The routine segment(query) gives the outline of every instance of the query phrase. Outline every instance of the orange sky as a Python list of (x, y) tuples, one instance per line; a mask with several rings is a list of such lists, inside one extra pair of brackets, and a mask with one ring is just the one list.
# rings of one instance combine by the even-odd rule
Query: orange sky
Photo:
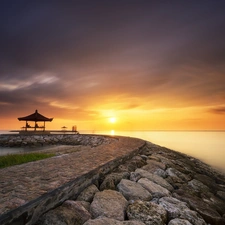
[[(47, 129), (60, 129), (63, 125), (70, 129), (76, 124), (79, 130), (225, 130), (225, 31), (225, 1), (174, 1), (173, 3), (145, 1), (105, 1), (67, 2), (56, 3), (46, 0), (45, 4), (39, 3), (16, 3), (12, 5), (8, 1), (0, 10), (0, 29), (1, 33), (0, 46), (0, 130), (20, 129), (24, 124), (16, 119), (31, 114), (36, 110), (47, 117), (55, 117), (52, 122), (46, 124)], [(117, 118), (114, 123), (110, 122), (109, 118)]]
[[(212, 107), (199, 106), (197, 107), (185, 107), (171, 108), (141, 109), (116, 109), (115, 104), (111, 107), (103, 107), (105, 106), (100, 104), (92, 108), (88, 108), (86, 112), (79, 112), (76, 115), (76, 110), (62, 110), (65, 111), (65, 115), (62, 111), (57, 117), (57, 113), (53, 111), (44, 110), (38, 112), (48, 117), (54, 117), (53, 122), (47, 122), (46, 125), (47, 129), (61, 129), (62, 125), (71, 129), (73, 125), (77, 125), (78, 130), (89, 130), (93, 131), (100, 130), (216, 130), (222, 130), (225, 128), (224, 123), (224, 114), (212, 112)], [(26, 124), (24, 122), (16, 120), (18, 116), (26, 116), (34, 112), (29, 111), (22, 115), (15, 112), (15, 117), (11, 118), (1, 119), (1, 129), (19, 129)], [(115, 121), (111, 122), (113, 117)], [(24, 110), (18, 110), (22, 112)]]

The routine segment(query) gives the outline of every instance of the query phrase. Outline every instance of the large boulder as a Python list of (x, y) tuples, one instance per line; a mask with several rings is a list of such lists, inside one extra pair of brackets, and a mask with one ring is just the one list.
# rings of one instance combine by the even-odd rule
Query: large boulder
[(208, 187), (201, 182), (195, 179), (192, 180), (188, 182), (188, 186), (191, 188), (196, 192), (202, 192), (200, 193), (205, 192), (209, 192), (210, 190)]
[[(215, 204), (213, 203), (217, 201), (215, 200), (212, 202), (211, 202), (209, 197), (208, 202), (205, 202), (204, 199), (201, 198), (197, 196), (189, 194), (185, 190), (179, 189), (173, 193), (173, 196), (181, 201), (188, 203), (188, 204), (192, 210), (194, 210), (200, 214), (207, 223), (218, 225), (220, 224), (224, 224), (224, 218), (221, 217), (224, 211), (224, 205), (222, 205), (222, 208), (216, 207), (220, 204), (219, 203)], [(219, 211), (221, 214), (221, 215), (218, 213)]]
[(225, 201), (225, 191), (217, 191), (217, 193), (216, 193), (218, 196), (219, 197)]
[(149, 191), (154, 198), (159, 198), (165, 196), (170, 196), (171, 194), (167, 189), (151, 181), (146, 178), (142, 178), (137, 182), (148, 191)]
[(104, 190), (104, 191), (96, 193), (90, 207), (90, 212), (92, 216), (92, 218), (96, 218), (100, 216), (104, 216), (106, 217), (111, 218), (122, 221), (125, 219), (125, 211), (128, 204), (128, 202), (121, 193), (118, 192), (113, 190)]
[(206, 223), (198, 213), (189, 209), (187, 203), (183, 202), (180, 201), (175, 198), (171, 197), (164, 197), (160, 199), (159, 200), (159, 205), (163, 207), (167, 212), (168, 218), (170, 220), (177, 218), (188, 220), (191, 223), (197, 225), (206, 225)]
[(83, 190), (77, 198), (78, 201), (82, 201), (91, 202), (93, 200), (95, 193), (99, 192), (98, 188), (93, 184), (89, 186)]
[[(161, 152), (157, 152), (159, 153), (155, 154), (154, 153), (155, 157), (159, 158), (160, 162), (164, 165), (166, 166), (163, 168), (161, 166), (161, 169), (166, 170), (166, 169), (171, 167), (176, 168), (176, 166), (172, 161), (172, 159), (174, 159), (173, 157), (169, 156), (169, 154), (163, 151)], [(166, 148), (162, 148), (163, 150)], [(148, 164), (148, 161), (147, 162)]]
[(139, 221), (132, 220), (126, 221), (119, 221), (111, 218), (103, 217), (97, 217), (99, 218), (89, 220), (83, 224), (86, 225), (146, 225), (143, 222)]
[(188, 220), (176, 218), (177, 219), (173, 219), (167, 224), (170, 225), (192, 225)]
[(142, 169), (147, 170), (149, 172), (153, 173), (158, 169), (166, 170), (164, 169), (166, 169), (166, 165), (164, 163), (153, 160), (147, 160), (147, 165), (143, 166)]
[(135, 171), (136, 168), (139, 168), (145, 165), (146, 165), (146, 163), (144, 159), (140, 156), (134, 156), (134, 157), (123, 164), (122, 164), (117, 168), (117, 172), (130, 172)]
[(154, 174), (159, 176), (165, 179), (168, 175), (167, 172), (159, 168), (155, 170)]
[(139, 200), (137, 199), (145, 200), (147, 201), (152, 199), (152, 195), (144, 188), (138, 183), (129, 180), (123, 179), (122, 179), (120, 183), (117, 186), (118, 189), (123, 195), (127, 200)]
[(210, 188), (210, 192), (214, 193), (215, 195), (217, 190), (218, 190), (219, 186), (218, 186), (213, 178), (203, 174), (196, 174), (195, 173), (194, 178), (197, 180), (201, 182), (209, 188)]
[(173, 191), (173, 189), (172, 185), (169, 184), (166, 180), (159, 176), (155, 174), (149, 172), (145, 170), (139, 168), (135, 170), (136, 171), (131, 173), (131, 178), (129, 179), (136, 181), (140, 179), (141, 178), (146, 178), (151, 181), (169, 190), (169, 191)]
[(149, 225), (153, 225), (151, 224), (158, 225), (165, 225), (167, 220), (167, 215), (166, 211), (163, 207), (152, 202), (138, 200), (128, 206), (127, 209), (127, 215), (129, 220), (139, 220), (143, 222), (144, 224)]
[[(166, 171), (168, 175), (168, 177), (170, 177), (171, 178), (173, 183), (185, 183), (191, 180), (191, 177), (185, 174), (174, 168), (168, 168)], [(173, 185), (172, 183), (171, 185)]]
[(37, 225), (53, 225), (51, 224), (58, 225), (73, 225), (75, 224), (80, 225), (84, 224), (87, 220), (91, 219), (91, 216), (89, 212), (78, 202), (70, 200), (68, 200), (65, 202), (60, 206), (53, 210), (48, 211), (48, 212), (41, 217), (36, 224)]
[(123, 179), (125, 179), (129, 178), (130, 174), (127, 172), (123, 172), (119, 173), (112, 173), (106, 176), (101, 185), (100, 186), (100, 190), (102, 191), (106, 189), (116, 190), (116, 187), (119, 182)]

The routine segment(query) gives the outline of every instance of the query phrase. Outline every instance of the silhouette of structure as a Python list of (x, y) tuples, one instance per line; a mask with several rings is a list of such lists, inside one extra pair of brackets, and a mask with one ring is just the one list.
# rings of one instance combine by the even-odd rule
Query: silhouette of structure
[[(26, 123), (24, 127), (22, 127), (23, 129), (23, 131), (28, 131), (28, 129), (33, 129), (35, 131), (39, 130), (38, 129), (43, 132), (45, 132), (45, 122), (50, 122), (54, 119), (52, 118), (48, 118), (44, 116), (37, 112), (39, 111), (37, 110), (36, 109), (35, 113), (29, 115), (24, 117), (19, 117), (18, 120), (21, 121), (26, 121)], [(40, 126), (39, 127), (38, 122), (44, 122), (44, 124)], [(34, 122), (34, 125), (32, 126), (27, 122)]]

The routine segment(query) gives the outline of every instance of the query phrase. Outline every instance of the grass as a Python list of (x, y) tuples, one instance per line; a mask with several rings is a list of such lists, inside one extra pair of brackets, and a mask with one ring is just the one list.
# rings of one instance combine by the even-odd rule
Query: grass
[(54, 156), (55, 156), (55, 154), (45, 153), (28, 153), (26, 154), (12, 154), (8, 155), (0, 156), (0, 168), (3, 168), (15, 165), (17, 165), (33, 161), (35, 161), (47, 158)]

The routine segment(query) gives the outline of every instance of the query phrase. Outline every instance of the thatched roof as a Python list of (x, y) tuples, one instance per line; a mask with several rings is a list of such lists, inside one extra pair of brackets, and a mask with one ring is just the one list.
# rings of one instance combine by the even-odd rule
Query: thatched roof
[(48, 118), (38, 113), (38, 110), (36, 110), (35, 113), (32, 114), (24, 117), (19, 117), (18, 120), (21, 121), (36, 121), (34, 122), (43, 121), (48, 121), (50, 122), (54, 119), (52, 118)]

